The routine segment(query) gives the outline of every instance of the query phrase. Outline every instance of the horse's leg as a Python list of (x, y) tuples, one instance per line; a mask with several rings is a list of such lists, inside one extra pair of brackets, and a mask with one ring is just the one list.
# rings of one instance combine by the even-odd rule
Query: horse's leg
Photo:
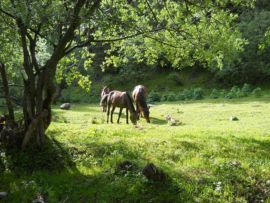
[(126, 123), (129, 124), (128, 119), (128, 108), (126, 108)]
[(113, 123), (113, 115), (115, 108), (115, 106), (112, 107), (111, 116), (111, 123)]
[(122, 109), (124, 108), (120, 108), (119, 114), (117, 122), (119, 125), (120, 118), (122, 113)]
[(136, 110), (138, 117), (138, 121), (140, 117), (140, 111), (138, 103), (136, 103)]
[(110, 109), (111, 105), (109, 104), (108, 103), (107, 110), (107, 124), (109, 121)]

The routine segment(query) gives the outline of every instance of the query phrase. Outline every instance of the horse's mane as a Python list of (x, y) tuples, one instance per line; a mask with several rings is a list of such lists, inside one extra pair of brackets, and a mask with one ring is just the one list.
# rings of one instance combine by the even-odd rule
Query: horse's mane
[(104, 86), (101, 92), (101, 96), (104, 96), (106, 94), (110, 94), (108, 93), (112, 91), (111, 90), (108, 86)]
[(106, 94), (101, 98), (100, 105), (104, 103), (106, 101), (109, 94)]
[(134, 106), (133, 107), (133, 102), (131, 97), (127, 91), (126, 94), (130, 102), (131, 107), (133, 112), (136, 112)]

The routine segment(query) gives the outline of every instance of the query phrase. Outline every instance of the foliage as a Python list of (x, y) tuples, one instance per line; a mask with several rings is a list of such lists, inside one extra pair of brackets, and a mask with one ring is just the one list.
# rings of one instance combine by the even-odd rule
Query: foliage
[(193, 99), (195, 100), (199, 100), (204, 98), (203, 93), (203, 92), (202, 88), (195, 88), (193, 91)]
[(178, 85), (182, 85), (182, 82), (180, 77), (179, 74), (175, 73), (177, 72), (173, 72), (168, 75), (168, 80), (172, 81), (176, 84)]
[[(109, 9), (105, 12), (102, 19), (104, 27), (101, 26), (94, 36), (98, 37), (111, 36), (111, 38), (117, 38), (117, 32), (114, 27), (130, 36), (135, 35), (137, 37), (128, 38), (127, 40), (111, 44), (109, 53), (117, 52), (117, 55), (108, 56), (105, 64), (117, 67), (128, 62), (131, 58), (148, 64), (157, 64), (164, 67), (164, 59), (170, 62), (174, 68), (180, 68), (193, 66), (197, 61), (204, 65), (218, 68), (222, 68), (224, 60), (228, 63), (235, 58), (241, 50), (246, 41), (241, 38), (241, 34), (235, 29), (233, 30), (229, 27), (234, 25), (237, 15), (230, 13), (230, 10), (226, 8), (227, 1), (220, 1), (216, 4), (209, 1), (195, 2), (186, 4), (174, 1), (163, 1), (152, 2), (147, 4), (143, 1), (132, 2), (128, 5), (123, 5), (121, 0), (113, 5), (109, 3), (105, 4)], [(244, 7), (253, 5), (253, 1), (229, 1), (233, 6)], [(130, 28), (137, 32), (126, 32)], [(113, 21), (114, 25), (108, 23)], [(121, 18), (121, 22), (116, 21)], [(118, 10), (117, 14), (113, 11)]]
[(133, 60), (130, 60), (128, 64), (123, 65), (113, 69), (111, 67), (105, 69), (103, 74), (102, 75), (103, 84), (107, 85), (111, 87), (115, 87), (124, 86), (132, 84), (141, 84), (142, 82), (152, 78), (151, 76), (152, 72), (151, 67), (147, 66), (146, 65), (141, 63), (137, 63)]
[(193, 98), (193, 89), (184, 89), (181, 94), (182, 94), (185, 100), (189, 100)]
[(62, 90), (60, 98), (59, 97), (58, 101), (61, 102), (81, 103), (90, 103), (97, 102), (99, 101), (99, 97), (94, 95), (90, 96), (90, 93), (87, 92), (83, 89), (79, 87), (69, 87), (67, 88)]
[(252, 91), (252, 95), (253, 95), (257, 98), (262, 96), (262, 89), (258, 87), (256, 88)]
[(229, 92), (225, 95), (225, 98), (228, 99), (238, 98), (242, 97), (242, 94), (241, 89), (237, 86), (233, 86)]
[(210, 98), (214, 99), (218, 99), (220, 96), (220, 94), (218, 90), (217, 89), (213, 89), (210, 95)]
[(241, 90), (244, 95), (245, 96), (246, 96), (252, 92), (252, 86), (249, 84), (245, 83), (242, 88)]
[[(253, 94), (254, 90), (252, 92), (252, 88), (250, 84), (245, 83), (242, 88), (240, 88), (237, 86), (233, 86), (229, 92), (225, 95), (225, 98), (230, 99), (235, 98), (239, 98), (249, 96), (251, 94)], [(259, 89), (261, 88), (257, 88)], [(261, 90), (257, 90), (259, 91)]]
[(177, 95), (175, 93), (171, 92), (168, 94), (167, 101), (176, 101), (177, 99)]
[(179, 93), (177, 97), (178, 100), (183, 101), (186, 99), (185, 95), (182, 93), (184, 92), (180, 93)]
[(270, 47), (268, 44), (268, 29), (270, 26), (270, 5), (269, 1), (261, 0), (257, 0), (255, 9), (245, 9), (239, 12), (239, 20), (237, 26), (245, 39), (249, 42), (244, 46), (244, 50), (234, 62), (230, 64), (225, 64), (221, 71), (216, 72), (216, 79), (228, 85), (239, 85), (246, 82), (255, 84), (259, 82), (267, 80), (270, 76), (270, 65), (269, 61)]
[(148, 96), (148, 101), (151, 102), (157, 102), (161, 101), (161, 97), (160, 93), (159, 93), (156, 91), (151, 91)]
[(203, 99), (203, 92), (202, 88), (195, 88), (193, 89), (185, 89), (178, 95), (178, 99), (181, 100), (192, 100), (190, 99), (198, 100)]

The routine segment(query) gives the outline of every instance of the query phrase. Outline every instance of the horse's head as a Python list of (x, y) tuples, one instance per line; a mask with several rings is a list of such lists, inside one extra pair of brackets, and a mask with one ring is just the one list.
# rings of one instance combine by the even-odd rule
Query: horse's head
[(150, 113), (149, 108), (147, 108), (143, 111), (143, 115), (147, 122), (148, 123), (150, 123)]
[(135, 125), (137, 124), (138, 117), (136, 113), (134, 114), (130, 114), (130, 118), (131, 122)]
[(100, 105), (102, 107), (102, 111), (105, 112), (107, 111), (107, 100), (108, 94), (105, 95), (101, 98)]

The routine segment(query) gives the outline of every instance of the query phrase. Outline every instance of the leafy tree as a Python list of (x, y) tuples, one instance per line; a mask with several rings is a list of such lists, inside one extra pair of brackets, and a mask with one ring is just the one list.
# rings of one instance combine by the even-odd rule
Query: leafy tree
[[(182, 1), (168, 0), (161, 1), (143, 0), (117, 0), (78, 0), (74, 1), (68, 0), (44, 0), (40, 1), (34, 0), (2, 0), (0, 4), (1, 25), (5, 31), (4, 36), (10, 35), (11, 41), (5, 40), (4, 51), (10, 51), (12, 46), (16, 49), (17, 65), (22, 64), (19, 68), (23, 83), (23, 108), (24, 122), (22, 148), (26, 147), (31, 140), (39, 145), (44, 143), (45, 132), (51, 121), (51, 105), (54, 99), (56, 79), (67, 75), (65, 71), (69, 70), (75, 78), (80, 77), (81, 85), (88, 84), (87, 78), (81, 77), (74, 65), (78, 58), (74, 52), (80, 48), (83, 58), (84, 63), (91, 64), (91, 56), (85, 47), (93, 46), (97, 43), (111, 43), (106, 64), (125, 63), (131, 58), (151, 64), (155, 62), (160, 56), (164, 56), (172, 63), (175, 68), (192, 65), (197, 61), (209, 66), (221, 67), (225, 59), (229, 61), (241, 50), (244, 43), (239, 32), (232, 28), (237, 18), (231, 8), (252, 5), (252, 1), (246, 0), (216, 0), (196, 1), (186, 0)], [(3, 59), (1, 53), (1, 60), (7, 64), (12, 60), (6, 55)]]
[(268, 38), (264, 38), (266, 37), (268, 32), (267, 31), (270, 26), (270, 2), (265, 0), (257, 0), (255, 5), (257, 5), (252, 9), (242, 9), (239, 13), (239, 17), (238, 21), (237, 26), (242, 35), (247, 41), (243, 48), (243, 51), (236, 60), (229, 64), (225, 64), (223, 70), (217, 72), (217, 78), (226, 83), (237, 84), (242, 84), (246, 82), (253, 83), (258, 83), (258, 81), (264, 81), (270, 77), (270, 64), (269, 62), (270, 46), (267, 45)]

